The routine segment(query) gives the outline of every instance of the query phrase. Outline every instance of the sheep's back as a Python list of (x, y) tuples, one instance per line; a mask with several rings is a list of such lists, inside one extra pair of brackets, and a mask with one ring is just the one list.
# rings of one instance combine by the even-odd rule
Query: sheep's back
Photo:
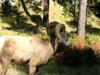
[(39, 64), (46, 63), (50, 57), (51, 57), (53, 53), (53, 49), (50, 42), (47, 40), (45, 40), (35, 36), (31, 38), (24, 37), (14, 36), (10, 37), (12, 36), (8, 36), (8, 38), (6, 35), (5, 39), (6, 39), (4, 43), (5, 43), (3, 46), (2, 50), (4, 54), (2, 55), (10, 56), (11, 59), (19, 63), (22, 62), (23, 62), (27, 61), (31, 59), (35, 61), (36, 61), (36, 59)]

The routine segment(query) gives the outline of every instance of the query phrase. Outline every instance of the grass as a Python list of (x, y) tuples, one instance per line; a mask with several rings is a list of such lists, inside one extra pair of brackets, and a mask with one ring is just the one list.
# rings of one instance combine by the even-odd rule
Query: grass
[[(57, 64), (50, 62), (52, 63), (48, 63), (48, 65), (43, 67), (42, 66), (41, 75), (100, 75), (99, 69), (100, 71), (100, 65), (93, 65), (91, 66), (87, 65), (73, 66), (57, 65)], [(42, 70), (43, 70), (43, 71), (42, 72)]]
[[(9, 68), (7, 72), (7, 75), (28, 75), (28, 72), (27, 65), (23, 64), (25, 65), (18, 65), (14, 63), (11, 63), (9, 66)], [(0, 66), (0, 73), (1, 71), (1, 64)]]
[[(49, 63), (45, 65), (40, 68), (40, 74), (43, 75), (100, 75), (100, 65), (96, 64), (91, 65), (87, 64), (84, 64), (79, 66), (65, 65), (60, 65), (62, 64), (59, 65), (53, 61), (50, 61)], [(22, 65), (24, 66), (18, 65), (17, 65), (13, 63), (14, 64), (10, 64), (7, 74), (8, 75), (28, 75), (28, 65)], [(0, 70), (1, 72), (1, 68)]]

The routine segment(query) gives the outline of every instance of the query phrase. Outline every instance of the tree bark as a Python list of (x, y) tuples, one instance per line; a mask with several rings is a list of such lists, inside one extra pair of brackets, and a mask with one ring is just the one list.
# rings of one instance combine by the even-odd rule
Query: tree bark
[(23, 8), (27, 16), (28, 15), (31, 19), (31, 16), (27, 9), (25, 5), (24, 0), (20, 0)]
[(80, 5), (79, 12), (79, 16), (78, 29), (78, 34), (81, 38), (85, 39), (85, 30), (86, 18), (86, 14), (87, 4), (87, 0), (80, 0)]
[(43, 14), (43, 23), (47, 25), (49, 21), (49, 0), (44, 0), (44, 4), (43, 9), (44, 7)]

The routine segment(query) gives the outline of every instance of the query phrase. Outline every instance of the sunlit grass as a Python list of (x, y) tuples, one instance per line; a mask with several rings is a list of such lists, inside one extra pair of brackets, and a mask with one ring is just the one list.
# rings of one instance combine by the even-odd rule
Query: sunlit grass
[[(97, 64), (92, 65), (88, 65), (84, 64), (86, 65), (75, 66), (63, 65), (59, 64), (59, 65), (56, 63), (52, 61), (49, 62), (49, 63), (45, 65), (40, 68), (40, 74), (43, 75), (100, 75), (100, 65), (95, 65)], [(28, 75), (28, 65), (20, 66), (22, 65), (15, 65), (15, 63), (13, 64), (11, 66), (11, 63), (8, 70), (7, 75)], [(1, 65), (0, 67), (0, 72), (1, 70)]]
[(91, 25), (96, 28), (100, 28), (100, 18), (99, 18), (92, 14), (91, 16), (87, 18), (87, 24)]
[[(11, 65), (10, 63), (7, 73), (7, 75), (28, 75), (28, 66), (24, 65), (25, 66), (19, 65), (14, 64), (16, 63), (12, 63)], [(0, 66), (0, 74), (2, 69), (1, 66), (0, 64)]]
[(95, 42), (100, 43), (100, 35), (91, 34), (87, 34), (87, 40), (91, 43), (97, 43)]

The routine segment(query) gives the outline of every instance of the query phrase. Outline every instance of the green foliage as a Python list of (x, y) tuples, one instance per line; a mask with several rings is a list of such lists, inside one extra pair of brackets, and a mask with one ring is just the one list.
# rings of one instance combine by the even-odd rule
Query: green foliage
[(65, 13), (68, 14), (70, 13), (70, 5), (69, 1), (67, 2), (66, 0), (64, 7)]
[(87, 36), (86, 41), (88, 44), (97, 43), (95, 42), (99, 43), (100, 41), (100, 36), (99, 35), (91, 34), (87, 34), (86, 36)]
[(67, 14), (71, 13), (70, 12), (70, 0), (57, 0), (58, 3), (64, 7), (64, 12)]

